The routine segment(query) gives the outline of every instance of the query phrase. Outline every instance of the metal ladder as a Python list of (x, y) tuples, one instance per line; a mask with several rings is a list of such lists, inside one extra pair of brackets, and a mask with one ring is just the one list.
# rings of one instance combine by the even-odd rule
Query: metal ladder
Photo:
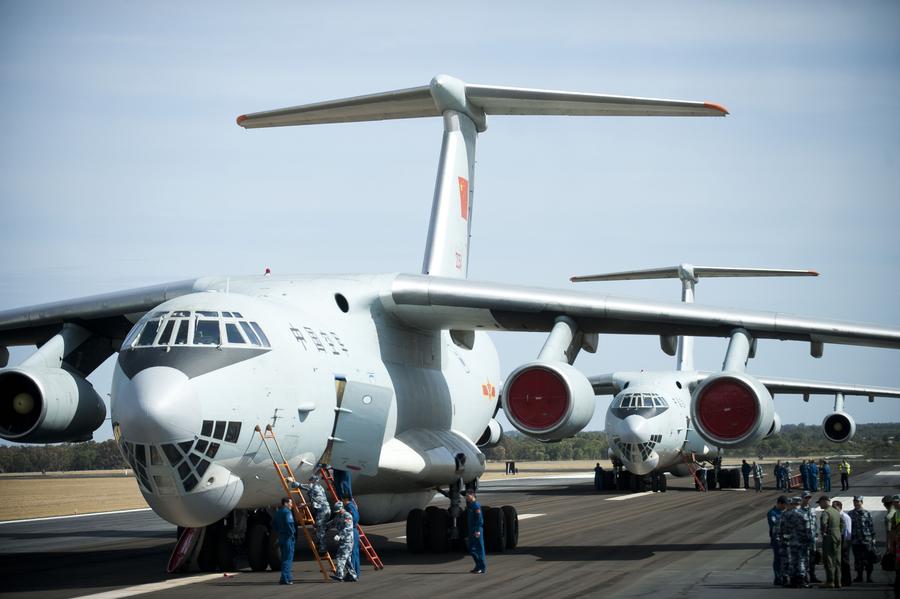
[(681, 454), (683, 462), (687, 465), (696, 485), (698, 490), (705, 492), (707, 491), (706, 485), (706, 481), (701, 479), (701, 478), (697, 473), (698, 471), (696, 459), (694, 453), (691, 453), (690, 458), (685, 454)]
[[(267, 425), (263, 431), (258, 424), (254, 430), (260, 437), (272, 461), (287, 496), (293, 500), (293, 511), (296, 522), (303, 532), (309, 547), (313, 554), (325, 580), (328, 581), (330, 574), (337, 571), (332, 558), (327, 551), (320, 555), (315, 542), (308, 528), (315, 525), (315, 521), (305, 498), (299, 488), (292, 488), (287, 479), (297, 480), (281, 449), (271, 425)], [(282, 461), (277, 460), (268, 444), (269, 439), (273, 442)]]
[[(368, 560), (376, 570), (384, 569), (384, 566), (371, 543), (365, 534), (361, 526), (357, 523), (357, 528), (360, 539), (360, 546), (363, 550)], [(334, 486), (334, 480), (331, 473), (325, 465), (320, 465), (320, 472), (323, 479), (326, 482), (326, 486), (335, 501), (340, 501), (340, 498)]]

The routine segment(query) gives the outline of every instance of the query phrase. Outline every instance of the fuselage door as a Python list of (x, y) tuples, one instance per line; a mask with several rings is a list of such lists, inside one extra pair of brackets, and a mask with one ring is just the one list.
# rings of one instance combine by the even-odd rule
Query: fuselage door
[(335, 426), (331, 441), (331, 450), (330, 463), (336, 468), (367, 475), (377, 474), (389, 409), (393, 393), (391, 389), (361, 382), (346, 381), (337, 411)]

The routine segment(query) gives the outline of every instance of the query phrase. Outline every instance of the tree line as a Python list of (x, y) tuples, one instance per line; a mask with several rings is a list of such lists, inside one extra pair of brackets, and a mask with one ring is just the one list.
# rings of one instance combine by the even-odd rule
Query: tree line
[[(900, 423), (858, 424), (856, 435), (852, 440), (842, 444), (832, 443), (825, 439), (819, 425), (785, 425), (779, 435), (764, 440), (754, 447), (731, 452), (726, 455), (771, 457), (825, 456), (842, 454), (860, 454), (868, 458), (900, 459)], [(98, 442), (90, 441), (81, 443), (29, 446), (0, 446), (0, 473), (49, 472), (83, 470), (108, 470), (129, 468), (113, 440)], [(543, 443), (516, 432), (506, 432), (498, 446), (485, 451), (486, 457), (491, 460), (546, 461), (571, 460), (602, 460), (607, 458), (608, 441), (604, 432), (582, 432), (574, 437), (551, 443)]]

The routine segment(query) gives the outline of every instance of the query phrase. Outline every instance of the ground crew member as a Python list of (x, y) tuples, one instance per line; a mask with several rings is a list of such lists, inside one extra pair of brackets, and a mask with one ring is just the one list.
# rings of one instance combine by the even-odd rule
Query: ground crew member
[(817, 583), (821, 582), (817, 577), (815, 573), (815, 561), (816, 541), (819, 527), (811, 503), (812, 494), (808, 491), (804, 491), (801, 495), (801, 504), (798, 509), (803, 515), (806, 520), (808, 531), (806, 544), (807, 556), (806, 560), (807, 570), (807, 580), (811, 583)]
[(773, 562), (774, 584), (779, 586), (784, 584), (781, 563), (780, 539), (778, 534), (781, 518), (787, 506), (787, 498), (784, 496), (779, 496), (774, 507), (769, 510), (767, 514), (767, 522), (769, 527), (770, 545), (773, 551)]
[(851, 538), (852, 532), (852, 521), (848, 513), (843, 510), (842, 501), (834, 500), (831, 505), (840, 513), (844, 527), (842, 530), (841, 547), (841, 582), (842, 586), (849, 586), (851, 583), (851, 579), (849, 566), (850, 562)]
[(599, 463), (596, 463), (594, 470), (594, 485), (596, 490), (602, 490), (603, 486), (603, 470)]
[(785, 483), (785, 490), (791, 490), (791, 478), (792, 474), (790, 466), (790, 462), (786, 461), (783, 466), (783, 475)]
[(808, 467), (808, 473), (810, 489), (813, 492), (817, 492), (819, 487), (819, 478), (818, 480), (819, 472), (818, 467), (814, 460), (810, 460)]
[(360, 539), (358, 526), (359, 520), (359, 513), (358, 508), (352, 497), (345, 497), (343, 500), (344, 509), (350, 513), (353, 520), (353, 546), (351, 554), (351, 563), (353, 570), (356, 574), (358, 580), (361, 574), (360, 563)]
[(281, 554), (282, 567), (279, 584), (293, 585), (292, 576), (292, 565), (295, 547), (296, 527), (292, 511), (293, 503), (291, 498), (283, 498), (281, 501), (281, 507), (277, 509), (273, 521), (273, 526), (278, 535), (278, 541)]
[(839, 469), (841, 481), (842, 491), (846, 491), (850, 488), (849, 481), (849, 477), (851, 468), (849, 462), (844, 458), (839, 465), (838, 469)]
[(822, 470), (823, 476), (823, 491), (827, 493), (831, 493), (831, 467), (827, 461), (828, 460), (823, 460)]
[(329, 528), (336, 528), (335, 540), (339, 542), (335, 560), (336, 573), (329, 577), (337, 582), (351, 581), (355, 582), (358, 578), (351, 565), (351, 557), (353, 545), (353, 522), (352, 515), (344, 509), (342, 502), (338, 501), (333, 506), (334, 515), (329, 523)]
[(801, 478), (802, 484), (802, 488), (805, 492), (809, 490), (809, 476), (808, 466), (806, 460), (802, 460), (799, 467)]
[(870, 512), (863, 507), (863, 496), (856, 496), (853, 500), (854, 509), (850, 513), (852, 528), (851, 542), (854, 560), (854, 565), (857, 575), (853, 582), (862, 582), (864, 569), (866, 573), (866, 581), (871, 583), (875, 551), (875, 538), (874, 523)]
[(352, 497), (351, 478), (350, 473), (345, 470), (334, 468), (333, 471), (333, 477), (336, 488), (336, 491), (339, 497)]
[(760, 467), (755, 460), (752, 464), (752, 477), (753, 475), (755, 489), (757, 493), (761, 492), (762, 488), (762, 484), (763, 472), (761, 466)]
[(831, 506), (828, 497), (823, 495), (818, 500), (819, 505), (823, 510), (820, 515), (820, 522), (823, 539), (822, 548), (822, 555), (826, 576), (825, 588), (839, 588), (841, 584), (841, 558), (840, 547), (842, 535), (843, 521), (838, 510)]
[(302, 488), (307, 494), (309, 498), (316, 527), (315, 535), (318, 553), (323, 555), (327, 549), (325, 542), (325, 538), (328, 521), (331, 515), (330, 505), (326, 496), (325, 490), (318, 484), (319, 477), (314, 474), (308, 478), (308, 484), (297, 483), (288, 478), (288, 480), (292, 488)]
[(773, 475), (775, 480), (776, 486), (776, 490), (782, 490), (781, 481), (781, 463), (779, 459), (775, 465), (773, 469)]
[(886, 511), (884, 518), (884, 524), (886, 536), (885, 545), (886, 550), (890, 550), (891, 528), (895, 513), (895, 510), (892, 496), (887, 495), (882, 498), (882, 503)]
[(467, 507), (468, 541), (469, 552), (474, 561), (474, 568), (470, 571), (471, 573), (482, 574), (486, 573), (485, 553), (483, 533), (483, 516), (480, 504), (478, 502), (474, 490), (468, 490), (466, 494)]
[(749, 489), (749, 478), (751, 471), (751, 467), (744, 458), (742, 461), (741, 470), (744, 485), (744, 489)]
[(779, 537), (782, 560), (782, 573), (785, 586), (809, 588), (809, 584), (807, 580), (807, 567), (808, 555), (807, 542), (809, 531), (805, 515), (798, 509), (801, 502), (801, 497), (792, 497), (790, 508), (783, 512), (779, 527)]

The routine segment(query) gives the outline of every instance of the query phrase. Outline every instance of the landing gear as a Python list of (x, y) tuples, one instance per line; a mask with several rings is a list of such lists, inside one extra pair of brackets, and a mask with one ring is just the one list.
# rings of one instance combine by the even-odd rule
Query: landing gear
[(253, 571), (264, 571), (268, 566), (268, 553), (269, 539), (270, 535), (268, 526), (258, 522), (250, 526), (247, 536), (247, 550), (249, 565)]

